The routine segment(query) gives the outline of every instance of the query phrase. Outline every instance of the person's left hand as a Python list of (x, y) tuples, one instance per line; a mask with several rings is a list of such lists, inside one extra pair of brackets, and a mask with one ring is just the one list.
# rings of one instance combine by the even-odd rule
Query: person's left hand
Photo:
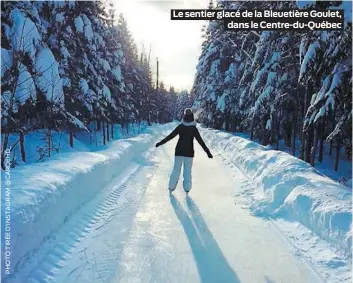
[(156, 143), (155, 147), (159, 147), (161, 145), (158, 141), (158, 143)]

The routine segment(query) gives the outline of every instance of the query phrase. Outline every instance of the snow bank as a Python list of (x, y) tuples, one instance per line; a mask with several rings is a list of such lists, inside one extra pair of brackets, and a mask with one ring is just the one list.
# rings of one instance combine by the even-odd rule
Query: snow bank
[(251, 199), (250, 209), (257, 215), (268, 217), (281, 217), (291, 221), (296, 221), (301, 223), (337, 248), (347, 257), (351, 257), (351, 249), (352, 235), (350, 231), (352, 227), (352, 195), (348, 188), (337, 183), (327, 177), (322, 175), (307, 163), (286, 153), (268, 149), (254, 142), (219, 131), (209, 130), (203, 130), (202, 133), (208, 144), (219, 148), (222, 153), (241, 170), (252, 182), (254, 189), (248, 188), (243, 193)]
[[(104, 187), (130, 162), (132, 158), (152, 145), (164, 129), (170, 130), (170, 125), (148, 127), (145, 133), (133, 138), (115, 141), (108, 145), (104, 150), (97, 152), (78, 152), (61, 154), (44, 163), (37, 163), (11, 170), (11, 249), (11, 267), (17, 269), (21, 268), (21, 262), (27, 260), (43, 242), (51, 236), (70, 216)], [(2, 207), (5, 207), (5, 190), (2, 190)], [(2, 231), (4, 231), (4, 221), (2, 221)], [(6, 180), (3, 175), (1, 180)], [(5, 237), (1, 237), (4, 242)]]

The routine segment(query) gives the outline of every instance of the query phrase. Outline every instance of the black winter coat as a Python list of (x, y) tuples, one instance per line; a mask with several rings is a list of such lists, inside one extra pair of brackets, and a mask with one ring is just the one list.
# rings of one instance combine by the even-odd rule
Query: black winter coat
[(157, 144), (161, 145), (169, 141), (178, 135), (179, 135), (179, 139), (176, 146), (175, 151), (175, 156), (194, 157), (194, 147), (193, 142), (194, 138), (195, 138), (207, 154), (210, 152), (206, 145), (202, 139), (198, 130), (195, 122), (183, 122), (175, 128), (171, 134), (170, 134), (160, 142)]

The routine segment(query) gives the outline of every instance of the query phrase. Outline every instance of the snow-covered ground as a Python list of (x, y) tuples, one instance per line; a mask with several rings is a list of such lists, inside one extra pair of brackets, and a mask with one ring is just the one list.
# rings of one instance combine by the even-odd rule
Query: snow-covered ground
[[(52, 131), (51, 134), (51, 151), (50, 153), (51, 157), (48, 156), (48, 130), (39, 130), (25, 135), (24, 140), (24, 145), (26, 157), (26, 164), (21, 160), (19, 138), (19, 133), (14, 133), (10, 135), (8, 147), (14, 147), (11, 154), (11, 159), (15, 160), (17, 166), (45, 161), (58, 154), (70, 152), (86, 152), (88, 151), (93, 152), (104, 149), (106, 147), (103, 143), (103, 136), (102, 131), (94, 131), (94, 126), (92, 125), (89, 127), (91, 131), (90, 133), (82, 131), (76, 133), (73, 142), (74, 148), (70, 147), (69, 140), (69, 134), (64, 132)], [(143, 132), (147, 126), (147, 122), (142, 122), (140, 123), (130, 124), (124, 127), (117, 124), (114, 125), (113, 138), (110, 138), (110, 142), (114, 140), (118, 140), (124, 138), (133, 137)], [(2, 142), (4, 137), (4, 133), (1, 136)], [(111, 130), (109, 132), (111, 136)], [(109, 144), (108, 140), (106, 144)]]
[(169, 196), (167, 189), (168, 178), (172, 166), (175, 140), (157, 149), (153, 144), (172, 130), (175, 124), (150, 127), (143, 134), (133, 138), (113, 142), (100, 151), (69, 153), (60, 154), (46, 162), (17, 167), (11, 171), (12, 181), (11, 221), (12, 273), (4, 282), (66, 282), (125, 282), (351, 282), (351, 191), (320, 174), (316, 170), (286, 153), (270, 150), (248, 140), (218, 131), (203, 129), (201, 133), (214, 154), (214, 159), (209, 159), (198, 145), (193, 168), (193, 188), (189, 197), (185, 196), (180, 183), (174, 196)]
[[(332, 155), (329, 154), (329, 144), (326, 142), (324, 142), (323, 153), (323, 161), (321, 162), (318, 161), (318, 153), (316, 156), (315, 168), (322, 173), (327, 176), (334, 180), (338, 181), (340, 183), (349, 187), (352, 187), (351, 183), (352, 173), (352, 160), (348, 159), (342, 148), (340, 152), (339, 170), (336, 172), (333, 170), (334, 166), (335, 156), (334, 147), (332, 150)], [(292, 149), (285, 145), (284, 140), (280, 140), (279, 145), (279, 149), (283, 151), (288, 153), (292, 153)], [(295, 156), (299, 158), (300, 152), (300, 140), (296, 139), (296, 149)], [(233, 134), (235, 135), (250, 140), (249, 135), (242, 133), (237, 132)], [(268, 145), (267, 148), (271, 149), (275, 149), (275, 146)]]

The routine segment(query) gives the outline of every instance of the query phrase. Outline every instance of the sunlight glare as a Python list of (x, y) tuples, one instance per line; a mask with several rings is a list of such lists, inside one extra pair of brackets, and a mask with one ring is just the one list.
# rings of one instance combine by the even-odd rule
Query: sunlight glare
[(147, 55), (151, 46), (151, 63), (154, 76), (156, 72), (156, 57), (158, 57), (160, 64), (160, 81), (163, 81), (166, 87), (173, 86), (177, 89), (190, 89), (192, 85), (199, 56), (201, 52), (201, 42), (202, 44), (201, 31), (204, 21), (174, 21), (170, 20), (170, 9), (196, 9), (207, 8), (208, 1), (198, 1), (194, 0), (184, 1), (140, 1), (134, 0), (130, 1), (122, 0), (116, 0), (117, 14), (123, 13), (140, 52), (143, 44)]

